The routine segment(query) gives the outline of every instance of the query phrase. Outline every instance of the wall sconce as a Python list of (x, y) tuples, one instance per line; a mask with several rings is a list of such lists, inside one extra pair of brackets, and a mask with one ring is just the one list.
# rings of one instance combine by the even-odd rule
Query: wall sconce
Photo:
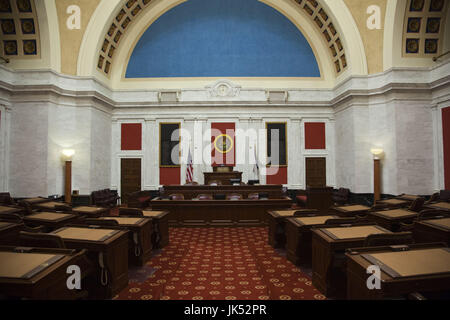
[(72, 182), (72, 159), (75, 153), (75, 151), (71, 149), (66, 149), (62, 151), (63, 157), (65, 161), (65, 202), (69, 204), (71, 204)]
[(67, 161), (71, 161), (75, 153), (76, 152), (72, 149), (64, 149), (62, 152), (64, 160)]
[(372, 148), (371, 151), (372, 155), (373, 153), (374, 159), (378, 160), (381, 159), (384, 153), (384, 150), (380, 148)]
[(376, 204), (376, 200), (377, 201), (381, 200), (381, 158), (384, 154), (384, 150), (380, 148), (373, 148), (372, 147), (371, 152), (374, 158), (374, 204)]

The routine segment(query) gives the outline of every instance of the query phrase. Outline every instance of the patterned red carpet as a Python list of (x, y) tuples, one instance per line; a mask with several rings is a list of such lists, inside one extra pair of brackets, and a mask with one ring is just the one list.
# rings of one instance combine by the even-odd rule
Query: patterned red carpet
[(324, 296), (312, 286), (311, 278), (280, 255), (272, 247), (267, 244), (268, 232), (267, 228), (172, 228), (170, 232), (170, 245), (154, 256), (146, 266), (130, 271), (130, 285), (113, 299), (122, 300), (272, 300), (324, 300)]

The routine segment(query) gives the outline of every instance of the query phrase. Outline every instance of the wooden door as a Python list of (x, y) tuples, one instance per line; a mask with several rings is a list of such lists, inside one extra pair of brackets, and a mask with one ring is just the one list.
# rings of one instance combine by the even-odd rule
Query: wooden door
[(123, 204), (127, 203), (129, 194), (137, 191), (141, 191), (141, 159), (121, 159), (121, 200)]
[(315, 187), (326, 187), (326, 158), (306, 158), (306, 186)]

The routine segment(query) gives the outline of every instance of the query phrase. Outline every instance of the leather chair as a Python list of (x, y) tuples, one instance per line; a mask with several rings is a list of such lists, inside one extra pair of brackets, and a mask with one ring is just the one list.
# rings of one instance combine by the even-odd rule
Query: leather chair
[(418, 212), (420, 212), (422, 209), (425, 202), (425, 199), (421, 197), (413, 201), (413, 202), (408, 209), (411, 211)]
[(18, 204), (25, 209), (25, 215), (31, 215), (37, 212), (37, 211), (32, 209), (32, 205), (28, 202), (23, 200), (20, 200)]
[(358, 219), (354, 217), (350, 217), (352, 218), (344, 218), (328, 219), (325, 223), (325, 225), (329, 226), (332, 225), (340, 225), (349, 224), (353, 224), (356, 222), (358, 222)]
[(440, 201), (439, 200), (439, 193), (434, 193), (430, 198), (429, 200), (424, 203), (426, 204), (430, 204), (436, 202)]
[(389, 210), (390, 209), (388, 204), (378, 203), (377, 203), (371, 207), (370, 211), (373, 212), (385, 210)]
[(234, 193), (232, 193), (227, 195), (226, 200), (233, 200), (231, 201), (242, 200), (243, 198), (244, 197), (240, 194)]
[[(442, 216), (443, 217), (447, 217), (448, 214), (449, 213), (443, 210), (431, 209), (421, 210), (417, 219), (419, 221), (424, 220), (431, 219)], [(414, 222), (410, 223), (401, 222), (400, 225), (400, 231), (412, 231), (414, 228)]]
[(14, 199), (11, 196), (9, 192), (4, 192), (0, 193), (0, 205), (16, 205), (16, 203)]
[(61, 204), (63, 205), (56, 205), (55, 207), (55, 211), (57, 212), (68, 213), (72, 212), (72, 207), (68, 206), (69, 205), (65, 205)]
[(210, 194), (199, 194), (196, 198), (201, 201), (206, 201), (213, 200), (213, 196)]
[(248, 195), (248, 199), (251, 200), (259, 200), (259, 194), (257, 193), (251, 193)]
[(446, 217), (447, 217), (449, 213), (448, 211), (436, 209), (428, 209), (420, 211), (418, 218), (418, 220), (425, 220), (430, 218), (441, 217), (439, 216)]
[(335, 191), (333, 194), (332, 199), (333, 197), (333, 202), (338, 205), (343, 205), (347, 203), (348, 203), (349, 200), (350, 190), (346, 188), (339, 188), (339, 190)]
[(111, 227), (118, 226), (119, 224), (116, 220), (106, 219), (98, 219), (88, 218), (84, 220), (84, 223), (88, 225), (98, 226), (102, 226)]
[(405, 245), (414, 244), (414, 239), (411, 232), (397, 232), (399, 233), (383, 234), (372, 234), (367, 237), (364, 244), (364, 247), (391, 246), (392, 245)]
[(33, 233), (21, 231), (19, 237), (20, 245), (26, 247), (52, 248), (58, 248), (65, 249), (66, 247), (63, 240), (60, 236), (52, 234), (42, 233)]
[(440, 201), (446, 202), (450, 202), (450, 190), (441, 190), (439, 196)]
[(184, 200), (184, 195), (182, 194), (171, 194), (169, 197), (170, 200)]
[(259, 199), (261, 199), (268, 200), (269, 198), (269, 194), (265, 192), (261, 192), (263, 193), (259, 193)]
[(119, 208), (119, 216), (139, 217), (143, 217), (143, 211), (139, 209), (131, 208)]

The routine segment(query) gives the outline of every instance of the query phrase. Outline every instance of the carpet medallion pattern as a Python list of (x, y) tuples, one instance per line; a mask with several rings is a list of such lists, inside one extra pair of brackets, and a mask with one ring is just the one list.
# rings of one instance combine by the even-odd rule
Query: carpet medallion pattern
[(120, 300), (322, 300), (326, 298), (312, 285), (311, 277), (304, 273), (276, 251), (268, 243), (268, 228), (170, 228), (170, 245), (155, 254), (145, 267), (130, 270), (130, 279), (128, 287), (113, 299)]

